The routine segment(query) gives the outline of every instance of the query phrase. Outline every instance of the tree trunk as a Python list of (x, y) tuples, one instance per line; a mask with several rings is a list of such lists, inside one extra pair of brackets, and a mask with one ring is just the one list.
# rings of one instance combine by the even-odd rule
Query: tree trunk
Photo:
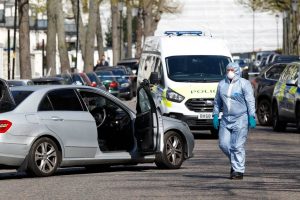
[(102, 34), (102, 30), (101, 19), (100, 12), (99, 8), (101, 1), (99, 1), (99, 5), (97, 7), (97, 12), (96, 10), (97, 18), (97, 28), (96, 32), (97, 42), (98, 54), (98, 58), (101, 59), (102, 55), (104, 55), (103, 38)]
[(135, 57), (138, 58), (140, 58), (142, 51), (142, 45), (143, 29), (143, 10), (141, 6), (140, 6), (138, 11), (137, 22), (136, 39), (136, 53)]
[(98, 4), (97, 5), (97, 0), (90, 0), (89, 3), (89, 18), (87, 32), (86, 37), (85, 56), (84, 67), (84, 71), (87, 72), (93, 71), (94, 63), (94, 53), (95, 41), (96, 27), (97, 13), (96, 13), (98, 9), (96, 8)]
[(161, 18), (162, 12), (163, 14), (163, 9), (165, 2), (165, 0), (159, 0), (158, 4), (158, 8), (156, 13), (155, 14), (155, 15), (152, 20), (151, 30), (149, 31), (151, 31), (151, 35), (154, 35), (154, 33), (156, 30), (159, 22)]
[(57, 1), (56, 18), (56, 23), (58, 42), (58, 48), (60, 60), (61, 68), (61, 72), (69, 72), (70, 70), (70, 65), (68, 53), (67, 49), (65, 33), (64, 24), (64, 17), (63, 13), (61, 0), (56, 0)]
[[(82, 19), (81, 14), (79, 14), (79, 44), (82, 56), (82, 59), (85, 60), (84, 56), (85, 54), (85, 49), (86, 33), (86, 28), (84, 26)], [(72, 8), (74, 15), (76, 23), (77, 23), (77, 11), (78, 13), (77, 7), (78, 9), (77, 2), (79, 0), (71, 0), (72, 6)]]
[(153, 2), (152, 0), (144, 0), (144, 6), (143, 4), (144, 13), (143, 17), (144, 23), (144, 40), (147, 36), (151, 36), (153, 35), (152, 26), (153, 14), (152, 16)]
[(30, 45), (29, 24), (29, 1), (27, 0), (20, 0), (19, 3), (19, 40), (20, 60), (20, 78), (23, 79), (28, 79), (32, 78), (31, 70), (30, 55)]
[(47, 75), (50, 71), (50, 75), (55, 75), (56, 73), (56, 20), (55, 16), (56, 10), (56, 2), (52, 0), (48, 1), (47, 2), (47, 16), (48, 20), (47, 35), (46, 57), (47, 67)]
[(118, 11), (117, 0), (111, 0), (111, 4), (112, 26), (112, 42), (113, 60), (113, 65), (116, 65), (120, 56), (120, 46), (119, 44), (120, 40), (118, 36)]
[(131, 0), (127, 0), (127, 29), (127, 49), (126, 53), (127, 51), (126, 57), (128, 58), (132, 58), (132, 7), (131, 3), (132, 4)]

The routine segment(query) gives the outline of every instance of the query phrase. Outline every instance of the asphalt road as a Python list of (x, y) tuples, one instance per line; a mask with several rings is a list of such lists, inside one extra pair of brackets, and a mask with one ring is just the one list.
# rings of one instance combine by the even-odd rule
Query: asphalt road
[(228, 180), (230, 168), (228, 161), (218, 148), (218, 140), (212, 139), (207, 132), (195, 136), (196, 142), (194, 153), (194, 157), (184, 162), (182, 168), (178, 170), (160, 170), (156, 168), (154, 164), (146, 164), (134, 166), (116, 166), (104, 171), (93, 173), (87, 171), (83, 168), (78, 168), (60, 169), (55, 176), (43, 178), (33, 178), (28, 176), (24, 173), (17, 173), (13, 170), (0, 170), (0, 199), (157, 199), (214, 199), (279, 199), (292, 199), (290, 200), (300, 199), (300, 134), (292, 128), (283, 133), (275, 133), (269, 128), (262, 127), (258, 126), (255, 130), (250, 131), (246, 147), (247, 156), (246, 165), (246, 172), (243, 180)]

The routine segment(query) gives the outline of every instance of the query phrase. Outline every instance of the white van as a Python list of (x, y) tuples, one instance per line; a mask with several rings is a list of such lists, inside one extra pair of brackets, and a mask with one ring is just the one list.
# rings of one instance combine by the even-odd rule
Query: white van
[(161, 114), (181, 120), (187, 123), (193, 133), (202, 130), (211, 130), (211, 133), (217, 136), (217, 131), (212, 128), (212, 119), (213, 103), (217, 88), (218, 82), (225, 77), (227, 64), (232, 61), (232, 56), (224, 41), (210, 37), (203, 36), (201, 31), (197, 32), (196, 31), (190, 32), (169, 32), (164, 36), (153, 36), (146, 38), (139, 64), (138, 77), (138, 85), (145, 79), (149, 79), (152, 86), (151, 90), (156, 104)]

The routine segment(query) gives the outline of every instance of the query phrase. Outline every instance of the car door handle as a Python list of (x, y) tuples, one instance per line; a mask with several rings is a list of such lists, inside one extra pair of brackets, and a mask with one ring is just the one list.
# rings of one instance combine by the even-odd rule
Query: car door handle
[(63, 121), (63, 119), (59, 117), (55, 116), (53, 116), (50, 118), (54, 121)]

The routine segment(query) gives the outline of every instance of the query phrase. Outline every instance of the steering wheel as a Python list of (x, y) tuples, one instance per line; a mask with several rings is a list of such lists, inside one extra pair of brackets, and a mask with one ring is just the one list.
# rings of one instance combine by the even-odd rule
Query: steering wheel
[(104, 108), (98, 107), (96, 108), (91, 111), (91, 113), (94, 118), (95, 119), (97, 128), (99, 128), (104, 122), (107, 116), (106, 114), (106, 110)]

